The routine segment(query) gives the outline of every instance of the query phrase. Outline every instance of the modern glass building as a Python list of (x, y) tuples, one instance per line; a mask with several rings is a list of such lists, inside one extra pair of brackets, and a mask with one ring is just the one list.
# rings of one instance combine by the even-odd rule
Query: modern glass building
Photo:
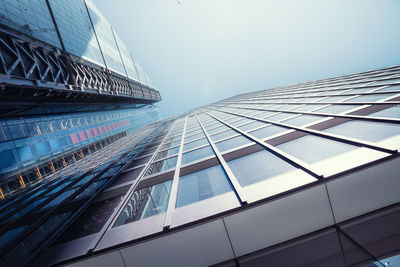
[(398, 266), (400, 262), (400, 193), (399, 165), (400, 129), (400, 65), (387, 68), (276, 88), (240, 95), (154, 123), (126, 136), (53, 174), (23, 192), (0, 202), (0, 253), (4, 265), (54, 266), (327, 266)]
[(157, 109), (152, 104), (161, 100), (160, 95), (140, 65), (135, 61), (130, 49), (121, 40), (117, 34), (91, 0), (5, 0), (0, 2), (0, 194), (0, 199), (14, 194), (96, 151), (158, 119)]

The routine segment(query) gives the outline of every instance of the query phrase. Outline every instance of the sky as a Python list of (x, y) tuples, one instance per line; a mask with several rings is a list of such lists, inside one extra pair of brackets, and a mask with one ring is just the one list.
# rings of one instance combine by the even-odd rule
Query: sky
[(242, 93), (347, 74), (400, 64), (400, 1), (395, 0), (224, 0), (93, 0), (127, 46), (131, 48), (136, 59), (142, 66), (161, 94), (163, 100), (155, 105), (160, 107), (160, 116), (163, 118)]

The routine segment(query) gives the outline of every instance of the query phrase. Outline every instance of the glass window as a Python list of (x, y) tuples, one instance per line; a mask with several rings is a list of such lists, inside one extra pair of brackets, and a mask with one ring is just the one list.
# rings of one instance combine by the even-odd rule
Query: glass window
[(309, 164), (310, 164), (332, 157), (357, 148), (358, 147), (316, 136), (308, 135), (303, 137), (287, 142), (277, 146), (281, 150)]
[(280, 133), (282, 133), (289, 130), (286, 128), (274, 125), (269, 125), (271, 126), (264, 127), (260, 129), (250, 132), (248, 133), (260, 139), (264, 139), (264, 138)]
[(393, 118), (400, 118), (400, 105), (383, 110), (379, 111), (369, 115), (368, 116), (378, 117)]
[(166, 212), (168, 205), (169, 197), (172, 184), (172, 180), (170, 180), (165, 182), (152, 186), (135, 191), (125, 207), (119, 216), (114, 226), (115, 227), (135, 221), (139, 220), (159, 214)]
[(228, 130), (211, 136), (211, 139), (215, 142), (222, 139), (232, 136), (239, 133), (237, 133), (237, 132), (231, 129)]
[(146, 175), (149, 175), (166, 170), (176, 167), (177, 157), (173, 157), (168, 159), (159, 161), (152, 164), (150, 166), (146, 173)]
[(354, 120), (323, 130), (326, 132), (345, 136), (359, 139), (373, 142), (377, 142), (393, 136), (400, 135), (400, 125), (394, 124), (376, 122), (364, 121), (358, 121)]
[(245, 186), (262, 181), (275, 176), (291, 171), (296, 169), (296, 168), (269, 152), (264, 150), (258, 152), (227, 162), (232, 171), (236, 177), (241, 186)]
[(283, 122), (284, 123), (289, 124), (295, 126), (301, 126), (312, 122), (317, 121), (323, 118), (323, 117), (308, 115), (302, 115), (291, 119), (289, 119)]
[(225, 173), (220, 165), (212, 167), (193, 173), (180, 177), (178, 191), (176, 207), (180, 207), (222, 194), (233, 190)]
[(326, 105), (304, 105), (297, 108), (294, 108), (293, 111), (300, 111), (307, 112), (313, 109), (325, 106)]
[(30, 159), (33, 158), (33, 155), (31, 150), (29, 146), (30, 145), (25, 145), (27, 146), (19, 147), (18, 150), (20, 157), (21, 161), (25, 161)]
[(214, 155), (214, 153), (211, 147), (212, 146), (208, 146), (195, 150), (185, 153), (182, 156), (182, 164), (184, 164), (200, 159), (210, 156)]
[(220, 142), (215, 144), (219, 151), (221, 152), (237, 147), (250, 143), (252, 142), (247, 138), (242, 136), (237, 136)]
[(353, 98), (349, 100), (343, 101), (346, 102), (353, 102), (357, 103), (362, 102), (376, 102), (378, 101), (389, 97), (394, 95), (396, 94), (374, 94), (370, 95), (364, 95)]
[(296, 115), (297, 114), (287, 113), (282, 113), (275, 115), (267, 118), (267, 120), (275, 121), (275, 122), (291, 117)]
[(314, 112), (321, 113), (330, 113), (337, 114), (354, 109), (355, 108), (360, 106), (358, 105), (330, 105), (330, 106), (317, 110)]
[(159, 159), (170, 156), (177, 154), (179, 152), (179, 148), (181, 147), (177, 146), (175, 147), (167, 150), (161, 151), (157, 154), (157, 155), (155, 159)]
[(203, 145), (208, 144), (208, 140), (205, 138), (192, 142), (184, 144), (184, 151), (186, 151)]
[(266, 124), (265, 122), (258, 121), (254, 121), (250, 123), (239, 127), (238, 128), (244, 131), (246, 131), (262, 126)]

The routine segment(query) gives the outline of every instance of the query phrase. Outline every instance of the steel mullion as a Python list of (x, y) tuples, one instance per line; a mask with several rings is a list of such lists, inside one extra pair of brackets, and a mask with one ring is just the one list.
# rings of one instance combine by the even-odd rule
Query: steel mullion
[(262, 141), (262, 140), (255, 137), (224, 121), (205, 111), (203, 111), (203, 112), (224, 124), (237, 132), (260, 145), (270, 152), (285, 160), (285, 161), (294, 166), (301, 169), (314, 177), (318, 179), (322, 179), (324, 175), (320, 172), (314, 169), (313, 167), (306, 163), (296, 158), (277, 148), (269, 144)]
[(344, 114), (344, 115), (328, 113), (311, 112), (299, 111), (298, 112), (290, 110), (281, 110), (265, 109), (261, 108), (239, 107), (225, 106), (211, 105), (214, 106), (226, 108), (233, 108), (244, 109), (253, 110), (268, 111), (286, 113), (298, 114), (299, 115), (301, 114), (318, 116), (327, 117), (344, 118), (360, 120), (374, 121), (390, 123), (400, 123), (400, 119), (389, 118), (373, 117), (368, 117), (356, 115), (348, 115)]
[(185, 118), (185, 121), (182, 133), (180, 148), (179, 149), (177, 161), (174, 173), (172, 186), (171, 187), (170, 195), (166, 214), (163, 224), (163, 229), (169, 229), (171, 225), (172, 221), (173, 211), (174, 213), (177, 197), (178, 189), (181, 164), (183, 153), (184, 140), (186, 132), (187, 123), (188, 119), (188, 113)]
[(166, 134), (156, 150), (145, 166), (139, 174), (136, 179), (129, 188), (122, 199), (109, 217), (105, 224), (103, 226), (101, 230), (97, 233), (95, 238), (93, 239), (88, 248), (89, 253), (94, 251), (99, 243), (106, 232), (110, 229), (117, 219), (120, 213), (126, 205), (129, 200), (133, 194), (137, 186), (142, 179), (148, 169), (152, 163), (156, 155), (164, 143), (171, 130), (176, 123), (176, 120)]
[(219, 161), (221, 164), (230, 181), (239, 200), (242, 205), (248, 203), (246, 194), (235, 176), (225, 160), (213, 141), (204, 127), (200, 121), (196, 113), (195, 114), (196, 118), (206, 137)]
[(285, 123), (281, 123), (268, 120), (251, 116), (225, 111), (216, 110), (218, 111), (226, 113), (255, 120), (264, 122), (294, 130), (296, 130), (308, 133), (314, 135), (334, 140), (354, 145), (361, 146), (369, 148), (391, 154), (395, 154), (399, 151), (378, 146), (370, 142), (364, 141), (359, 140), (354, 138), (346, 137), (339, 135), (324, 132), (302, 127), (293, 126)]

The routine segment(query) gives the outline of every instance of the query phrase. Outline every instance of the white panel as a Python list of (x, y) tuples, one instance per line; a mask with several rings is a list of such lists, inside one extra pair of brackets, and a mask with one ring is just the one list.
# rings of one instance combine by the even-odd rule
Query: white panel
[(134, 266), (192, 266), (206, 266), (230, 259), (234, 257), (222, 220), (217, 220), (211, 222), (148, 241), (136, 245), (121, 249), (121, 252), (127, 267)]
[(333, 181), (327, 183), (327, 186), (331, 201), (336, 220), (340, 222), (375, 210), (396, 203), (400, 201), (400, 157), (399, 158), (365, 169)]
[(291, 239), (328, 226), (334, 223), (325, 187), (323, 184), (282, 198), (281, 198), (224, 218), (226, 225), (236, 256), (240, 256), (250, 252), (274, 245), (281, 242)]
[(105, 267), (125, 267), (124, 263), (122, 259), (119, 251), (115, 251), (108, 253), (104, 254), (81, 261), (65, 266), (72, 267), (100, 267), (98, 266)]

